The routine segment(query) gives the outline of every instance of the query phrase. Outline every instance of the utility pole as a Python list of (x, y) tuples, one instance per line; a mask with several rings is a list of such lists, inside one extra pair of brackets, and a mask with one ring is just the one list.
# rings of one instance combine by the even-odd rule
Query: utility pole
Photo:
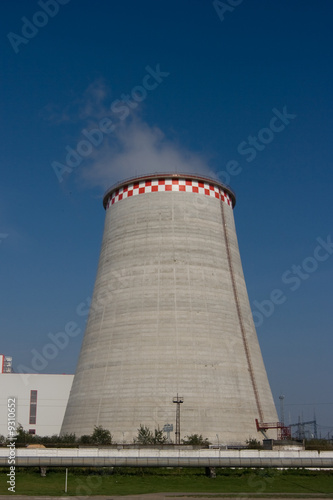
[(176, 423), (175, 440), (175, 444), (180, 444), (180, 404), (184, 402), (184, 398), (179, 396), (178, 397), (178, 393), (177, 393), (177, 397), (173, 398), (173, 403), (177, 404), (176, 411)]
[(284, 400), (285, 396), (281, 394), (279, 397), (280, 403), (280, 420), (283, 425), (285, 424), (284, 406)]

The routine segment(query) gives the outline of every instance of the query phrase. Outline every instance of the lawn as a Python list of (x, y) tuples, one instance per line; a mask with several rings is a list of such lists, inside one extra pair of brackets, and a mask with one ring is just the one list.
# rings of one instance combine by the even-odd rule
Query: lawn
[[(301, 494), (302, 498), (319, 495), (333, 498), (333, 471), (318, 471), (296, 470), (280, 471), (272, 469), (257, 470), (243, 469), (216, 469), (217, 477), (213, 479), (206, 477), (204, 469), (116, 469), (73, 469), (68, 470), (68, 495), (123, 495), (161, 492), (208, 493), (214, 494), (235, 493), (249, 493), (263, 495), (274, 493), (291, 494)], [(65, 478), (65, 469), (48, 469), (46, 477), (41, 477), (38, 469), (18, 469), (16, 473), (16, 494), (58, 496), (64, 496)], [(2, 468), (0, 480), (0, 495), (8, 494), (7, 475), (8, 470)]]

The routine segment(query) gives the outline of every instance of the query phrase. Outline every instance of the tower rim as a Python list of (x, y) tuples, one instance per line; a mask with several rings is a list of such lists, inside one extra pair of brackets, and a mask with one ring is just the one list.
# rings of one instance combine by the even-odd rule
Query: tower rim
[(164, 172), (160, 173), (156, 173), (146, 174), (139, 176), (135, 176), (127, 178), (112, 185), (106, 190), (103, 196), (103, 206), (106, 210), (108, 200), (114, 191), (119, 189), (131, 183), (151, 180), (166, 179), (164, 178), (173, 179), (178, 179), (193, 180), (201, 182), (206, 182), (222, 189), (228, 193), (232, 201), (232, 207), (234, 208), (236, 204), (236, 197), (235, 193), (231, 188), (231, 187), (217, 180), (212, 177), (195, 174), (187, 173)]

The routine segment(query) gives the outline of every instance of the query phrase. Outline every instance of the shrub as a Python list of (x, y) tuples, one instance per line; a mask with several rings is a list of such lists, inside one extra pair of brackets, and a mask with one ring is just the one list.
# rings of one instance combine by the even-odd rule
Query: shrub
[(95, 426), (91, 438), (93, 444), (102, 445), (108, 445), (112, 443), (112, 436), (109, 430), (105, 429), (101, 426)]
[(189, 445), (198, 445), (208, 447), (210, 443), (208, 440), (208, 438), (203, 438), (203, 436), (201, 435), (195, 434), (191, 434), (193, 435), (185, 436), (185, 439), (182, 439), (182, 444)]
[(249, 449), (261, 449), (263, 448), (261, 442), (258, 440), (254, 438), (250, 438), (250, 439), (246, 441), (247, 447)]
[(163, 436), (163, 431), (159, 429), (160, 428), (154, 430), (154, 434), (147, 426), (144, 426), (141, 424), (138, 430), (138, 432), (137, 436), (134, 440), (134, 443), (137, 444), (147, 445), (148, 444), (163, 444), (167, 442), (167, 440), (166, 436)]

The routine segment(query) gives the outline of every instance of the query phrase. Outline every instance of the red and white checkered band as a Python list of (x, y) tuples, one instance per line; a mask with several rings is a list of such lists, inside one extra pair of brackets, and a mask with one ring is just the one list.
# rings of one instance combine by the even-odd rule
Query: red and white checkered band
[(229, 194), (217, 186), (204, 182), (194, 180), (178, 179), (166, 179), (160, 179), (146, 180), (135, 183), (135, 182), (123, 186), (112, 193), (107, 201), (106, 210), (115, 203), (124, 199), (141, 194), (159, 192), (168, 192), (172, 191), (194, 193), (210, 196), (221, 200), (231, 206), (233, 205)]

